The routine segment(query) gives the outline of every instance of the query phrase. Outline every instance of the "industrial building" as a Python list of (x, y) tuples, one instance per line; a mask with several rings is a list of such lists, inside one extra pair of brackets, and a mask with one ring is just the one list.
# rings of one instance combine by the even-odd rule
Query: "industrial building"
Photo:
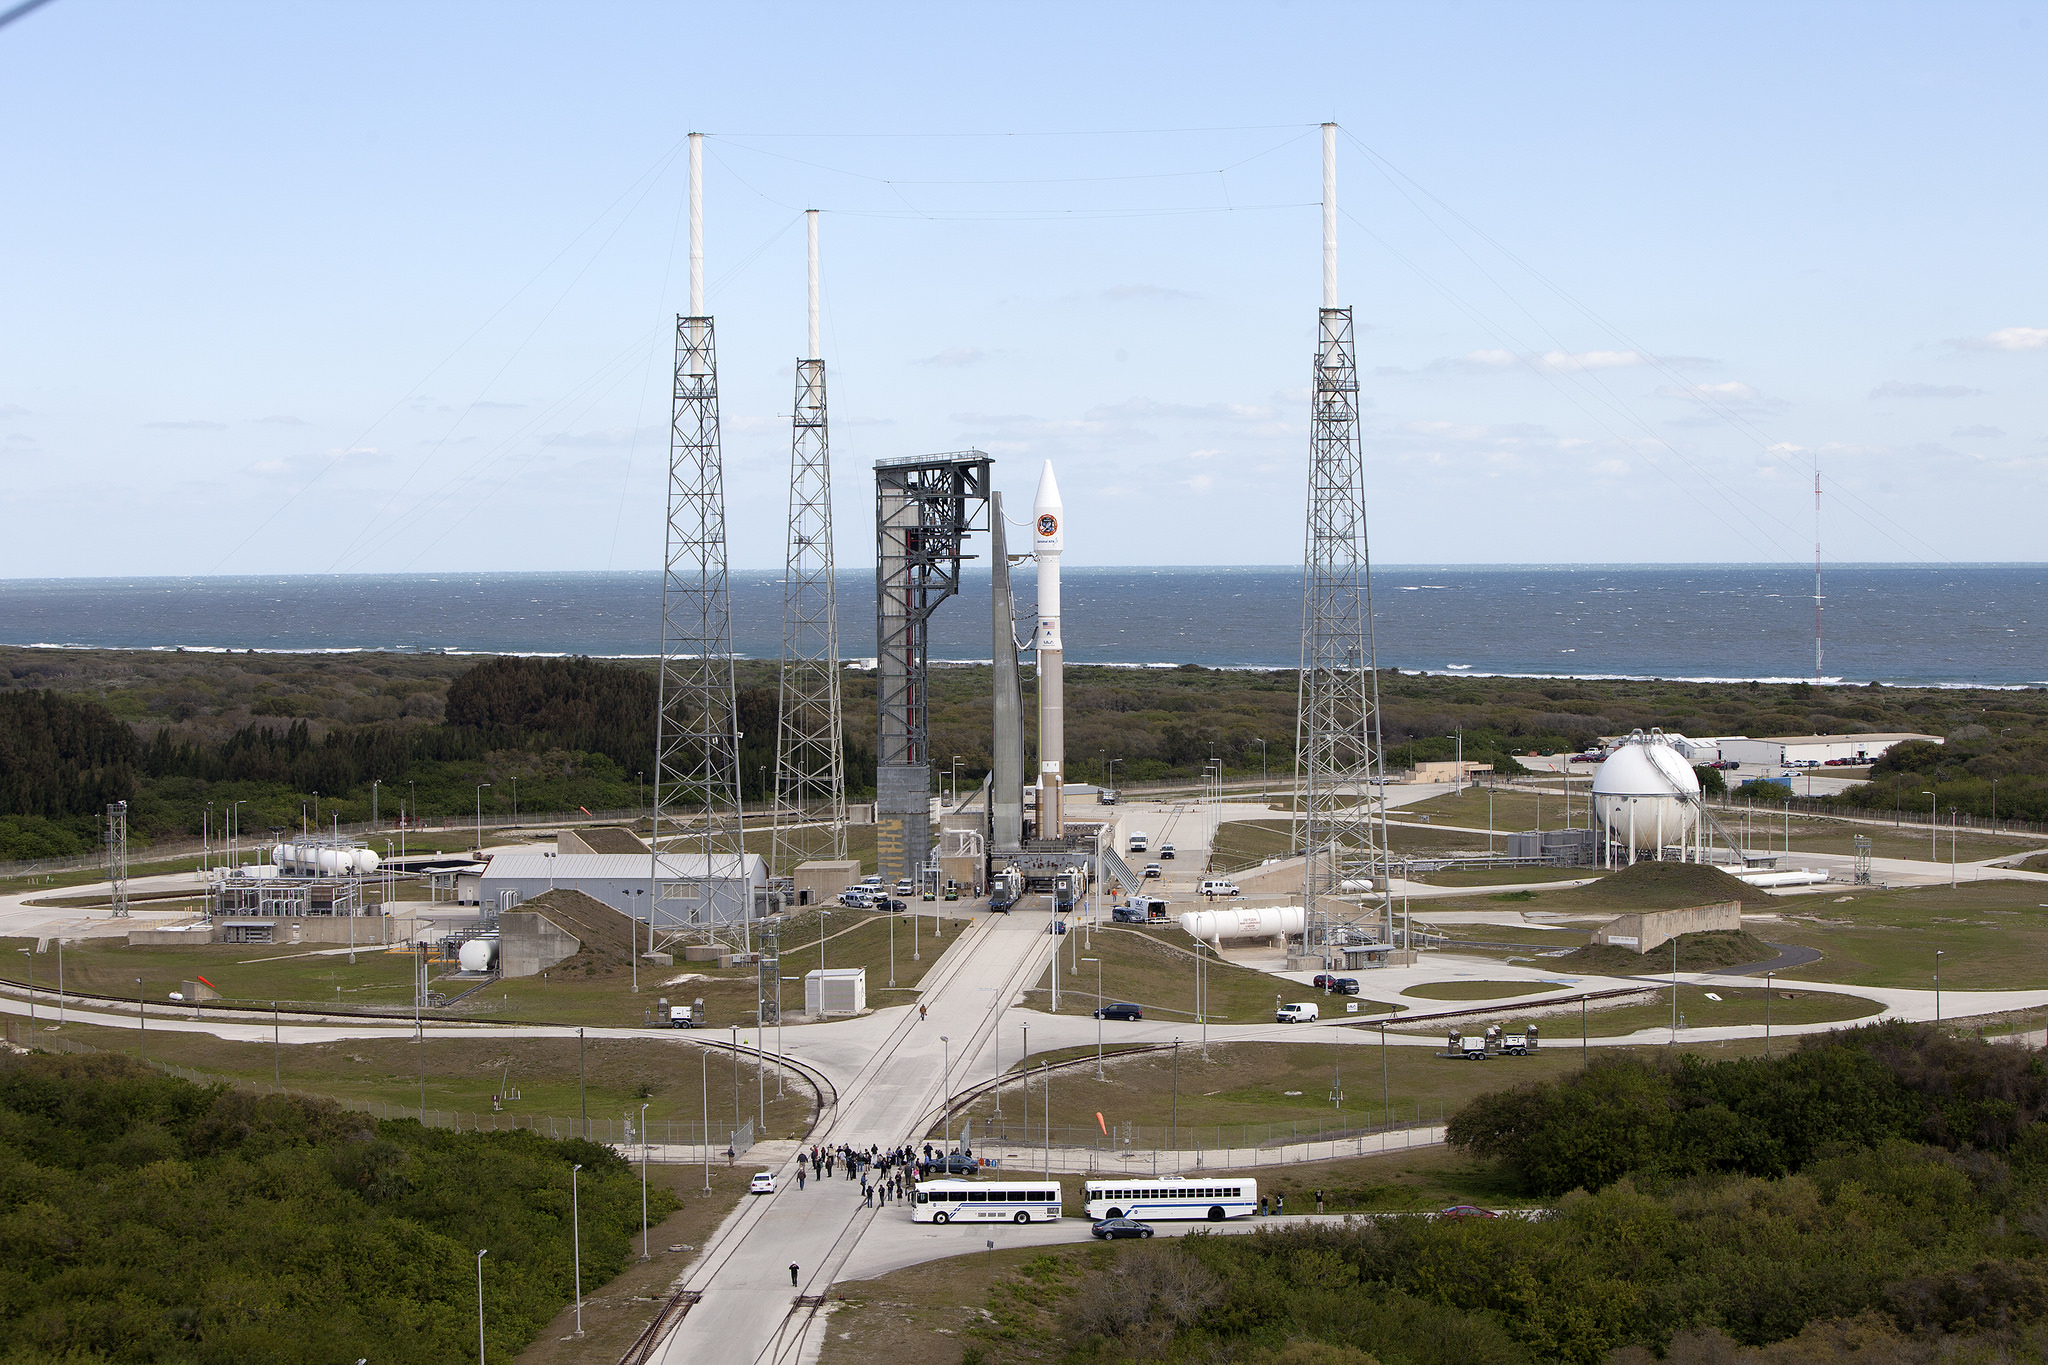
[(480, 900), (485, 909), (501, 913), (553, 889), (573, 889), (661, 930), (734, 925), (770, 914), (767, 863), (758, 855), (664, 854), (656, 864), (647, 854), (498, 854), (480, 877)]
[(1915, 733), (1865, 733), (1842, 735), (1816, 735), (1757, 738), (1730, 737), (1720, 742), (1720, 758), (1744, 766), (1804, 766), (1836, 760), (1873, 761), (1898, 744), (1910, 741), (1942, 743), (1942, 737)]

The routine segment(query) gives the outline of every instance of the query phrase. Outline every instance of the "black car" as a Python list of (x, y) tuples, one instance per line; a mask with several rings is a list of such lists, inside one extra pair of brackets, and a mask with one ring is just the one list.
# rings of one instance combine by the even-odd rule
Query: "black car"
[(1344, 977), (1333, 978), (1330, 988), (1340, 995), (1355, 996), (1360, 993), (1360, 984), (1356, 978)]
[(886, 899), (878, 899), (873, 908), (888, 912), (902, 912), (908, 909), (907, 903), (900, 899), (890, 898)]
[(1094, 1011), (1094, 1018), (1108, 1020), (1138, 1021), (1143, 1019), (1142, 1008), (1138, 1004), (1125, 1002), (1111, 1002)]
[(1091, 1230), (1094, 1236), (1099, 1239), (1136, 1238), (1152, 1238), (1155, 1230), (1148, 1224), (1126, 1217), (1104, 1219), (1094, 1224)]

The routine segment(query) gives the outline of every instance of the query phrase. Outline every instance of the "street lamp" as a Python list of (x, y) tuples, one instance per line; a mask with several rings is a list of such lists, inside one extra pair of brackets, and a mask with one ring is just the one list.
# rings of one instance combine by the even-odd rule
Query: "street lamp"
[(140, 1050), (141, 1060), (146, 1063), (146, 1005), (143, 995), (143, 978), (135, 978), (135, 983), (137, 987), (138, 1011), (140, 1034)]
[(575, 1336), (583, 1337), (582, 1314), (582, 1301), (580, 1285), (580, 1202), (578, 1184), (578, 1174), (583, 1167), (579, 1164), (572, 1166), (572, 1241), (576, 1306), (576, 1325)]
[(1957, 840), (1958, 808), (1952, 806), (1951, 811), (1951, 889), (1955, 889), (1957, 882)]
[(1930, 796), (1930, 861), (1938, 861), (1938, 815), (1935, 792), (1923, 790), (1921, 794)]
[(1269, 804), (1267, 741), (1262, 737), (1254, 737), (1254, 741), (1260, 745), (1261, 749), (1262, 777), (1262, 804)]
[(942, 1089), (944, 1096), (944, 1104), (942, 1108), (942, 1137), (949, 1136), (950, 1128), (950, 1044), (948, 1035), (942, 1035), (943, 1054)]
[(1178, 1084), (1178, 1053), (1182, 1040), (1177, 1036), (1173, 1040), (1173, 1093), (1171, 1123), (1171, 1142), (1177, 1153), (1177, 1106)]
[(482, 790), (494, 784), (486, 782), (478, 785), (476, 795), (476, 847), (480, 854), (482, 850), (481, 827), (481, 794)]
[(1099, 958), (1080, 958), (1080, 962), (1094, 962), (1098, 967), (1098, 1007), (1096, 1013), (1098, 1028), (1098, 1080), (1103, 1080), (1103, 1036), (1102, 1031), (1103, 1009), (1102, 978), (1102, 964)]
[(479, 1336), (479, 1364), (485, 1365), (484, 1311), (482, 1265), (483, 1258), (488, 1255), (488, 1249), (480, 1249), (476, 1254), (477, 1295)]
[(648, 1135), (646, 1125), (646, 1111), (650, 1105), (644, 1103), (640, 1108), (641, 1119), (640, 1136), (642, 1151), (641, 1172), (642, 1198), (643, 1234), (642, 1262), (649, 1261), (648, 1238), (647, 1170), (649, 1151)]
[(1936, 950), (1934, 976), (1937, 1017), (1937, 1025), (1942, 1021), (1942, 1010), (1940, 973), (1941, 959), (1944, 955), (1944, 950)]
[(951, 760), (952, 786), (952, 806), (956, 811), (959, 807), (958, 786), (958, 766), (962, 755), (953, 755)]
[(1774, 972), (1766, 972), (1766, 1060), (1771, 1056), (1771, 1005), (1773, 993)]

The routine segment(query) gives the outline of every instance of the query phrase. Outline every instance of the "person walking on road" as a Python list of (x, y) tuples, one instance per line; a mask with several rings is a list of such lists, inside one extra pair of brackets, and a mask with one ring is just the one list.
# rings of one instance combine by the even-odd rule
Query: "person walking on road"
[(800, 1163), (797, 1169), (797, 1179), (800, 1192), (804, 1188), (806, 1177), (805, 1167)]
[(919, 1007), (921, 1021), (925, 1020), (928, 1017), (927, 1012), (927, 1008), (924, 1004), (920, 1004)]
[(789, 1266), (790, 1276), (792, 1287), (798, 1286), (799, 1267), (798, 1263), (792, 1262)]
[(1316, 1213), (1321, 1216), (1324, 1212), (1324, 1192), (1319, 1188), (1314, 1195), (1316, 1207)]

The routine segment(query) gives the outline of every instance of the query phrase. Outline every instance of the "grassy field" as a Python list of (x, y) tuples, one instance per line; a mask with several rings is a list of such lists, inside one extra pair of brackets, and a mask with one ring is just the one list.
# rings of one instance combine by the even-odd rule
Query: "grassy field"
[(1401, 994), (1414, 998), (1439, 1001), (1471, 1001), (1509, 998), (1563, 989), (1562, 983), (1500, 981), (1450, 981), (1421, 984), (1407, 989)]
[[(1256, 866), (1268, 858), (1289, 856), (1291, 824), (1280, 820), (1229, 821), (1218, 827), (1211, 863), (1218, 871), (1233, 872)], [(1389, 846), (1397, 854), (1422, 855), (1455, 852), (1485, 852), (1485, 836), (1415, 824), (1389, 823), (1387, 831)]]
[[(1071, 935), (1061, 941), (1060, 1015), (1091, 1015), (1097, 1006), (1097, 970), (1094, 963), (1082, 961), (1076, 970), (1068, 966), (1076, 957), (1101, 959), (1101, 1000), (1140, 1003), (1149, 1018), (1196, 1021), (1194, 942), (1176, 925), (1164, 928), (1105, 927), (1094, 935), (1091, 949)], [(1206, 971), (1208, 1018), (1215, 1022), (1247, 1022), (1271, 1019), (1278, 994), (1305, 999), (1314, 992), (1264, 973), (1216, 960), (1211, 954)], [(1050, 1012), (1050, 968), (1025, 995), (1030, 1007)], [(1386, 1010), (1388, 1005), (1360, 1000), (1360, 1014)]]
[[(1274, 1136), (1287, 1137), (1298, 1123), (1301, 1135), (1385, 1122), (1390, 1107), (1396, 1123), (1435, 1122), (1474, 1096), (1523, 1080), (1563, 1074), (1582, 1065), (1577, 1048), (1561, 1048), (1480, 1067), (1418, 1048), (1320, 1043), (1212, 1043), (1205, 1063), (1196, 1036), (1184, 1038), (1178, 1061), (1177, 1101), (1180, 1145), (1239, 1146)], [(1054, 1142), (1099, 1132), (1098, 1111), (1107, 1125), (1138, 1124), (1136, 1147), (1168, 1141), (1176, 1106), (1175, 1062), (1171, 1049), (1107, 1058), (1102, 1082), (1088, 1065), (1052, 1072)], [(1019, 1144), (1027, 1142), (1025, 1091), (1028, 1083), (1030, 1132), (1045, 1123), (1044, 1088), (1035, 1071), (1004, 1086), (1002, 1129), (993, 1128), (994, 1098), (985, 1096), (971, 1107), (975, 1133), (1000, 1132)], [(1074, 1058), (1093, 1060), (1093, 1047), (1034, 1053), (1030, 1064)], [(1341, 1109), (1329, 1098), (1340, 1081), (1345, 1096)]]
[[(1553, 774), (1546, 789), (1467, 787), (1464, 791), (1436, 797), (1396, 808), (1389, 816), (1394, 819), (1427, 815), (1434, 821), (1483, 830), (1489, 828), (1489, 795), (1492, 812), (1491, 826), (1502, 839), (1496, 845), (1497, 851), (1505, 851), (1504, 836), (1511, 832), (1539, 828), (1564, 828), (1568, 803)], [(1590, 778), (1577, 774), (1571, 779), (1569, 809), (1572, 824), (1583, 827), (1590, 823)]]
[[(379, 945), (365, 945), (352, 965), (345, 951), (337, 955), (272, 945), (201, 944), (190, 947), (130, 947), (122, 940), (92, 939), (69, 945), (63, 951), (64, 985), (68, 992), (95, 993), (133, 999), (139, 993), (155, 1007), (194, 976), (206, 976), (225, 999), (241, 1003), (304, 1002), (329, 1007), (409, 1008), (413, 963), (408, 955), (388, 953)], [(54, 987), (56, 979), (55, 949), (34, 956), (34, 974), (40, 986)], [(26, 979), (25, 958), (7, 957), (5, 973), (9, 979)], [(0, 945), (15, 950), (32, 947), (31, 939), (6, 939)]]
[(1965, 881), (1953, 889), (1943, 886), (1893, 890), (1859, 889), (1831, 897), (1811, 897), (1782, 903), (1787, 920), (1757, 930), (1770, 941), (1815, 947), (1824, 953), (1821, 961), (1800, 967), (1793, 974), (1806, 979), (1880, 986), (1932, 989), (1937, 949), (1943, 954), (1940, 965), (1943, 986), (1961, 990), (2029, 988), (2041, 984), (2040, 963), (2048, 959), (2048, 888), (2031, 882)]
[(1438, 872), (1418, 875), (1414, 880), (1423, 885), (1450, 887), (1479, 887), (1571, 881), (1607, 875), (1596, 868), (1567, 867), (1516, 866), (1489, 870), (1459, 870)]
[[(1678, 990), (1679, 1042), (1684, 1042), (1687, 1028), (1745, 1025), (1758, 1026), (1766, 1023), (1766, 990), (1762, 987), (1752, 989), (1704, 988), (1682, 983)], [(1849, 1022), (1875, 1015), (1883, 1008), (1879, 1003), (1859, 997), (1822, 992), (1779, 989), (1770, 990), (1769, 1021), (1775, 1025)], [(1586, 1037), (1618, 1037), (1644, 1029), (1667, 1028), (1671, 1022), (1670, 989), (1660, 989), (1658, 1002), (1586, 1011)], [(1580, 1033), (1580, 1021), (1567, 1014), (1536, 1020), (1548, 1045), (1567, 1044)], [(1720, 996), (1718, 1001), (1705, 998), (1709, 993)]]
[[(424, 1066), (427, 1110), (481, 1117), (486, 1128), (501, 1086), (519, 1097), (501, 1101), (501, 1113), (554, 1118), (561, 1136), (572, 1136), (586, 1109), (590, 1119), (617, 1123), (630, 1112), (636, 1124), (643, 1103), (651, 1124), (678, 1124), (677, 1141), (694, 1141), (704, 1119), (707, 1075), (710, 1122), (715, 1143), (734, 1126), (733, 1061), (711, 1052), (707, 1069), (688, 1065), (706, 1054), (680, 1032), (674, 1040), (590, 1041), (583, 1049), (584, 1085), (578, 1086), (578, 1039), (507, 1039), (480, 1032), (473, 1037), (342, 1041), (274, 1047), (269, 1041), (245, 1042), (151, 1028), (147, 1042), (148, 1057), (224, 1079), (268, 1085), (278, 1078), (288, 1088), (357, 1103), (374, 1102), (417, 1111), (421, 1103), (420, 1071)], [(807, 1131), (813, 1105), (811, 1089), (789, 1075), (778, 1100), (772, 1063), (767, 1069), (768, 1137), (791, 1137)], [(137, 1031), (70, 1024), (61, 1036), (107, 1052), (138, 1055), (142, 1041)], [(738, 1119), (757, 1118), (756, 1069), (740, 1061)], [(602, 1138), (617, 1130), (594, 1130)]]

